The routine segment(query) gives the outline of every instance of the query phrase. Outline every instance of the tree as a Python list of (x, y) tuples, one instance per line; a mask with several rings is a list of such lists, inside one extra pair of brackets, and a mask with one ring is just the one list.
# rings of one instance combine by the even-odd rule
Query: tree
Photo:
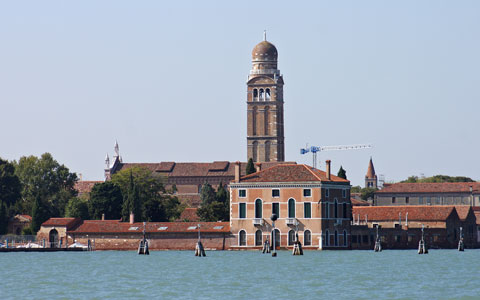
[(87, 220), (91, 217), (89, 217), (89, 212), (88, 205), (86, 200), (78, 197), (74, 197), (76, 198), (71, 198), (66, 207), (65, 217), (70, 217), (79, 218), (83, 220)]
[(31, 227), (33, 233), (35, 233), (39, 230), (42, 223), (49, 219), (49, 213), (44, 203), (42, 203), (40, 195), (36, 195), (33, 205), (31, 214), (32, 218)]
[(344, 170), (342, 166), (341, 166), (337, 174), (338, 177), (345, 179), (347, 179), (346, 171)]
[(366, 200), (375, 198), (374, 197), (374, 193), (379, 189), (373, 188), (365, 188), (361, 190), (361, 199)]
[(362, 189), (360, 186), (352, 186), (351, 189), (351, 193), (360, 193)]
[(256, 169), (252, 158), (249, 158), (246, 168), (246, 175), (248, 175), (256, 172)]
[(128, 189), (126, 195), (124, 193), (124, 198), (122, 210), (122, 214), (124, 221), (129, 220), (130, 213), (133, 213), (137, 221), (143, 221), (144, 217), (142, 204), (140, 201), (139, 194), (137, 186), (134, 181), (133, 176), (132, 170), (130, 170), (130, 180)]
[(8, 221), (6, 204), (1, 201), (0, 202), (0, 234), (5, 234), (7, 231)]
[[(174, 184), (171, 189), (166, 191), (164, 183), (167, 179), (163, 176), (158, 176), (146, 168), (134, 167), (118, 172), (112, 176), (112, 180), (122, 191), (125, 201), (122, 213), (124, 219), (128, 219), (130, 211), (126, 212), (133, 207), (137, 207), (134, 212), (136, 220), (157, 221), (172, 221), (178, 218), (183, 210), (184, 206), (180, 202), (177, 197), (172, 195), (177, 192)], [(134, 199), (138, 200), (132, 202)]]
[(15, 173), (15, 169), (14, 164), (0, 158), (0, 202), (4, 203), (7, 208), (14, 206), (21, 198), (21, 185), (20, 181), (18, 177)]
[(229, 199), (229, 192), (225, 188), (221, 182), (215, 194), (212, 196), (213, 192), (213, 188), (209, 184), (205, 183), (202, 187), (202, 193), (201, 195), (202, 203), (200, 207), (197, 211), (197, 215), (199, 216), (202, 221), (206, 221), (210, 222), (217, 221), (229, 221), (229, 209), (230, 204)]
[(215, 192), (213, 188), (209, 183), (205, 182), (202, 186), (200, 194), (200, 197), (202, 204), (209, 204), (215, 201)]
[(111, 181), (106, 181), (108, 182), (98, 183), (94, 185), (90, 193), (90, 199), (88, 203), (89, 212), (91, 219), (101, 219), (103, 213), (105, 214), (105, 218), (114, 220), (122, 218), (122, 211), (123, 197), (121, 189)]
[(49, 153), (45, 153), (39, 158), (35, 156), (21, 157), (18, 163), (14, 161), (15, 173), (18, 177), (22, 185), (21, 196), (21, 200), (18, 206), (18, 212), (27, 214), (31, 212), (37, 197), (40, 197), (45, 209), (50, 216), (57, 217), (63, 217), (65, 212), (65, 206), (71, 198), (75, 197), (77, 193), (74, 187), (77, 177), (75, 173), (71, 173), (67, 167), (58, 163)]
[(16, 214), (17, 210), (15, 207), (21, 198), (21, 184), (18, 178), (15, 174), (15, 168), (13, 164), (7, 161), (0, 158), (0, 234), (7, 233), (8, 220)]
[(423, 178), (419, 178), (416, 176), (411, 176), (406, 179), (406, 180), (400, 182), (405, 183), (433, 183), (454, 182), (475, 182), (474, 180), (468, 177), (462, 176), (455, 176), (439, 175), (435, 175), (435, 176)]

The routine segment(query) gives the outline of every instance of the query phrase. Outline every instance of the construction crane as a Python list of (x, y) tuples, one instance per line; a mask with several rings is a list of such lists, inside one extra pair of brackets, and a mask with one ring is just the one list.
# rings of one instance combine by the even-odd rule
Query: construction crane
[(370, 148), (374, 147), (370, 144), (357, 144), (355, 145), (349, 145), (327, 146), (313, 146), (309, 147), (303, 148), (300, 149), (300, 154), (306, 154), (310, 152), (312, 153), (313, 157), (313, 168), (317, 168), (317, 153), (321, 151), (345, 150), (357, 150)]

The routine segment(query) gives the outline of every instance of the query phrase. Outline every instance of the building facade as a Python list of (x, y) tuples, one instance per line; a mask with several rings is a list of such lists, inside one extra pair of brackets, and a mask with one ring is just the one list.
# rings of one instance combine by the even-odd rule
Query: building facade
[(264, 40), (255, 46), (252, 52), (252, 68), (247, 83), (247, 159), (252, 158), (254, 162), (285, 161), (285, 156), (284, 136), (283, 87), (284, 84), (283, 77), (277, 67), (278, 52), (275, 46), (266, 40), (266, 36), (264, 36)]
[(478, 248), (478, 242), (475, 229), (476, 219), (471, 206), (433, 206), (403, 205), (401, 206), (387, 206), (353, 207), (352, 237), (352, 249), (373, 249), (377, 232), (377, 226), (383, 249), (416, 249), (422, 236), (422, 228), (424, 226), (425, 240), (429, 248), (456, 248), (462, 234), (466, 248)]
[(480, 182), (459, 182), (457, 183), (398, 183), (386, 185), (380, 190), (375, 192), (374, 205), (380, 206), (411, 205), (461, 205), (480, 206)]
[[(253, 249), (260, 248), (267, 239), (272, 246), (274, 235), (276, 248), (286, 248), (293, 247), (296, 232), (305, 249), (350, 249), (351, 204), (350, 199), (350, 182), (346, 180), (330, 174), (330, 162), (327, 160), (327, 170), (324, 172), (306, 165), (297, 165), (289, 164), (279, 165), (242, 177), (238, 174), (234, 182), (230, 182), (230, 222), (231, 232), (235, 239), (232, 244), (232, 248), (239, 249)], [(270, 218), (271, 214), (276, 214), (278, 218), (274, 225)]]

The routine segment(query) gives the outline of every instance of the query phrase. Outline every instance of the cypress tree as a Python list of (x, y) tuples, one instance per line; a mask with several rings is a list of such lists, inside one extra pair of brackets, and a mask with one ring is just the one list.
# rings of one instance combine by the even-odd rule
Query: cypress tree
[(8, 220), (6, 210), (6, 206), (1, 200), (0, 202), (0, 234), (5, 234), (7, 231)]
[(248, 175), (256, 172), (256, 171), (253, 160), (251, 157), (248, 161), (246, 169), (246, 175)]
[(34, 234), (40, 229), (42, 223), (48, 220), (49, 216), (47, 210), (44, 206), (41, 200), (39, 195), (36, 195), (34, 203), (32, 209), (32, 217), (31, 228)]
[(344, 170), (342, 166), (341, 166), (337, 174), (338, 177), (345, 179), (347, 179), (346, 171)]

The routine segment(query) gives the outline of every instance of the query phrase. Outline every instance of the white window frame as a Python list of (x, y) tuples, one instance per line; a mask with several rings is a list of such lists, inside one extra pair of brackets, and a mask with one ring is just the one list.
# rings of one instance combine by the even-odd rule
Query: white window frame
[[(280, 196), (280, 189), (272, 189), (272, 198), (279, 198)], [(274, 196), (273, 193), (274, 190), (277, 190), (278, 192), (278, 196)]]
[[(245, 189), (239, 189), (238, 192), (238, 197), (241, 198), (246, 198), (247, 196), (247, 190)], [(245, 192), (245, 196), (241, 196), (241, 193), (242, 191)]]
[[(310, 198), (312, 197), (312, 189), (308, 188), (304, 188), (303, 191), (303, 197)], [(305, 196), (305, 191), (308, 190), (310, 191), (310, 195), (309, 196)]]

